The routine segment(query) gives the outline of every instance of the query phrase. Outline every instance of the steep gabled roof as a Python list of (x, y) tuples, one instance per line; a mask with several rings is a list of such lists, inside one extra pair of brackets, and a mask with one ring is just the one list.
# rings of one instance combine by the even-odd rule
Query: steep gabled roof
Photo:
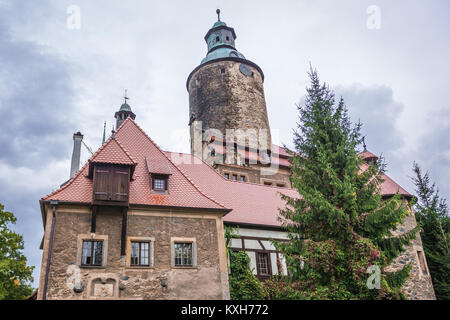
[(98, 150), (89, 160), (89, 162), (94, 163), (106, 163), (115, 164), (132, 165), (136, 165), (136, 163), (128, 152), (124, 148), (117, 139), (113, 138), (109, 138)]
[[(130, 184), (130, 204), (149, 205), (213, 209), (227, 211), (226, 207), (210, 196), (199, 190), (190, 179), (183, 174), (170, 160), (166, 155), (131, 118), (127, 118), (115, 134), (115, 139), (111, 139), (95, 153), (77, 174), (65, 185), (41, 200), (56, 200), (68, 202), (75, 202), (90, 203), (92, 199), (93, 188), (92, 181), (89, 177), (89, 163), (98, 162), (118, 161), (124, 164), (135, 164), (134, 176)], [(168, 194), (151, 193), (149, 176), (146, 159), (154, 163), (163, 163), (172, 173), (169, 179)]]

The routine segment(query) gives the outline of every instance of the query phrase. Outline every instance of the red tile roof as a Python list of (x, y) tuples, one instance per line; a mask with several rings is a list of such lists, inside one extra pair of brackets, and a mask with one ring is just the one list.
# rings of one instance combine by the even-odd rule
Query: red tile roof
[[(283, 188), (243, 182), (228, 180), (219, 174), (210, 166), (198, 158), (191, 155), (167, 152), (180, 169), (193, 180), (196, 185), (229, 208), (233, 209), (228, 215), (224, 217), (224, 221), (232, 223), (272, 226), (279, 227), (281, 222), (277, 220), (279, 209), (285, 207), (285, 202), (280, 198), (280, 193), (293, 197), (299, 196), (295, 189)], [(381, 190), (384, 195), (394, 195), (397, 191), (406, 196), (411, 196), (408, 192), (397, 184), (390, 178), (386, 175), (383, 175), (384, 182), (382, 183)], [(185, 160), (180, 163), (179, 159)]]
[(131, 165), (135, 165), (136, 163), (130, 155), (124, 148), (117, 139), (110, 138), (105, 142), (89, 160), (89, 162), (94, 163), (103, 163), (118, 164)]
[[(293, 189), (283, 188), (250, 183), (227, 180), (219, 174), (210, 166), (198, 158), (191, 155), (167, 152), (169, 156), (186, 175), (190, 177), (199, 188), (213, 197), (217, 199), (227, 207), (233, 209), (229, 214), (224, 217), (224, 221), (227, 222), (273, 226), (279, 226), (280, 224), (277, 219), (278, 213), (278, 208), (283, 208), (286, 204), (281, 198), (279, 192), (296, 198), (299, 194)], [(182, 161), (177, 160), (182, 159)]]
[(359, 156), (363, 157), (363, 159), (367, 160), (374, 159), (378, 159), (378, 156), (375, 155), (369, 151), (365, 150), (363, 152), (359, 153)]
[[(280, 198), (280, 193), (293, 197), (299, 196), (295, 189), (276, 187), (250, 183), (227, 180), (199, 158), (186, 154), (163, 152), (151, 139), (132, 119), (128, 118), (117, 130), (115, 139), (111, 139), (95, 153), (87, 164), (64, 186), (42, 199), (90, 203), (92, 199), (92, 181), (88, 176), (89, 163), (95, 161), (117, 161), (125, 164), (133, 162), (136, 166), (133, 179), (130, 184), (130, 204), (156, 205), (165, 206), (186, 207), (233, 210), (223, 218), (225, 222), (271, 226), (279, 227), (278, 215), (279, 209), (285, 207), (285, 202)], [(150, 192), (150, 184), (149, 171), (156, 173), (170, 173), (169, 194), (154, 194)], [(387, 195), (392, 195), (398, 192), (407, 196), (411, 196), (408, 192), (397, 184), (388, 175), (383, 175), (382, 194)]]
[[(174, 165), (166, 155), (145, 133), (131, 118), (128, 118), (119, 128), (115, 134), (116, 145), (109, 141), (90, 159), (90, 163), (97, 158), (103, 160), (116, 157), (118, 150), (117, 146), (122, 148), (136, 164), (133, 179), (130, 184), (130, 204), (153, 205), (165, 206), (216, 209), (227, 210), (224, 206), (215, 199), (199, 190), (190, 179), (183, 174), (181, 170)], [(93, 188), (92, 181), (88, 176), (88, 162), (67, 184), (42, 199), (43, 200), (56, 200), (70, 202), (75, 202), (90, 203), (92, 199)], [(150, 192), (150, 180), (146, 163), (146, 159), (156, 162), (167, 164), (172, 174), (169, 179), (168, 194), (155, 194)], [(125, 160), (122, 153), (119, 160)], [(107, 147), (111, 144), (115, 147)]]

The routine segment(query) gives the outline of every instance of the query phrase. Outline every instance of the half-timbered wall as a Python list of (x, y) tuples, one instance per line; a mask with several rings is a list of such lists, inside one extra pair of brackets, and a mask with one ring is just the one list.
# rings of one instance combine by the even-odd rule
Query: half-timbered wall
[(240, 238), (230, 239), (228, 241), (228, 245), (232, 250), (239, 251), (245, 251), (248, 255), (250, 259), (250, 265), (255, 275), (262, 280), (268, 278), (268, 274), (262, 273), (258, 265), (259, 254), (266, 254), (268, 258), (267, 261), (267, 266), (269, 274), (276, 275), (280, 273), (287, 276), (287, 270), (285, 261), (281, 253), (276, 250), (271, 241), (271, 239), (281, 241), (287, 241), (287, 232), (269, 230), (238, 228), (236, 231)]

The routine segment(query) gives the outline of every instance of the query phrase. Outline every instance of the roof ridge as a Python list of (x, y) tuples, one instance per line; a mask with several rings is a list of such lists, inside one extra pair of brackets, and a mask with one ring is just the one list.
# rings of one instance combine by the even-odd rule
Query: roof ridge
[(91, 162), (96, 157), (113, 141), (115, 141), (118, 145), (119, 147), (131, 161), (135, 164), (137, 163), (129, 153), (116, 138), (110, 137), (88, 160), (88, 162)]
[(404, 188), (398, 183), (390, 177), (390, 176), (383, 172), (383, 175), (389, 180), (397, 186), (398, 186), (397, 194), (398, 193), (400, 193), (400, 189), (404, 189), (402, 190), (405, 191), (408, 195), (413, 196), (413, 195)]
[(183, 177), (187, 179), (190, 184), (202, 195), (205, 197), (218, 205), (223, 208), (227, 208), (225, 206), (213, 198), (209, 196), (199, 189), (199, 188), (178, 166), (174, 164), (171, 160), (166, 154), (150, 137), (133, 119), (129, 118), (128, 117), (124, 123), (129, 120), (130, 121), (140, 130), (166, 159), (181, 173)]

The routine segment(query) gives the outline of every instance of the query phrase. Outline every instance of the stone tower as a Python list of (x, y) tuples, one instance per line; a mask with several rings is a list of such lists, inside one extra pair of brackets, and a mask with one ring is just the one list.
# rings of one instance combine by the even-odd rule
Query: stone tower
[[(247, 59), (235, 47), (236, 34), (233, 28), (227, 26), (226, 22), (220, 21), (220, 14), (219, 19), (207, 33), (205, 39), (208, 50), (207, 55), (195, 69), (190, 74), (187, 81), (187, 87), (189, 94), (191, 135), (191, 152), (194, 153), (194, 122), (202, 121), (202, 130), (206, 132), (210, 129), (219, 129), (225, 139), (227, 129), (239, 129), (247, 133), (252, 139), (261, 137), (266, 145), (266, 149), (270, 149), (271, 143), (271, 138), (263, 87), (264, 75), (260, 67)], [(263, 134), (259, 133), (262, 128)]]
[[(220, 19), (220, 10), (217, 10), (218, 20), (207, 33), (204, 38), (207, 44), (207, 55), (201, 62), (190, 74), (187, 80), (187, 89), (189, 93), (190, 119), (191, 153), (202, 158), (219, 172), (231, 178), (236, 176), (239, 180), (260, 183), (264, 183), (258, 171), (263, 167), (270, 166), (270, 159), (272, 151), (272, 141), (266, 106), (263, 84), (264, 80), (264, 74), (260, 67), (238, 51), (235, 44), (236, 36), (235, 30)], [(288, 175), (283, 175), (281, 185), (285, 186), (289, 185)], [(276, 170), (269, 173), (273, 176), (279, 174), (278, 165)], [(278, 181), (280, 177), (273, 177), (273, 182)], [(250, 154), (254, 154), (254, 159), (250, 160)]]

